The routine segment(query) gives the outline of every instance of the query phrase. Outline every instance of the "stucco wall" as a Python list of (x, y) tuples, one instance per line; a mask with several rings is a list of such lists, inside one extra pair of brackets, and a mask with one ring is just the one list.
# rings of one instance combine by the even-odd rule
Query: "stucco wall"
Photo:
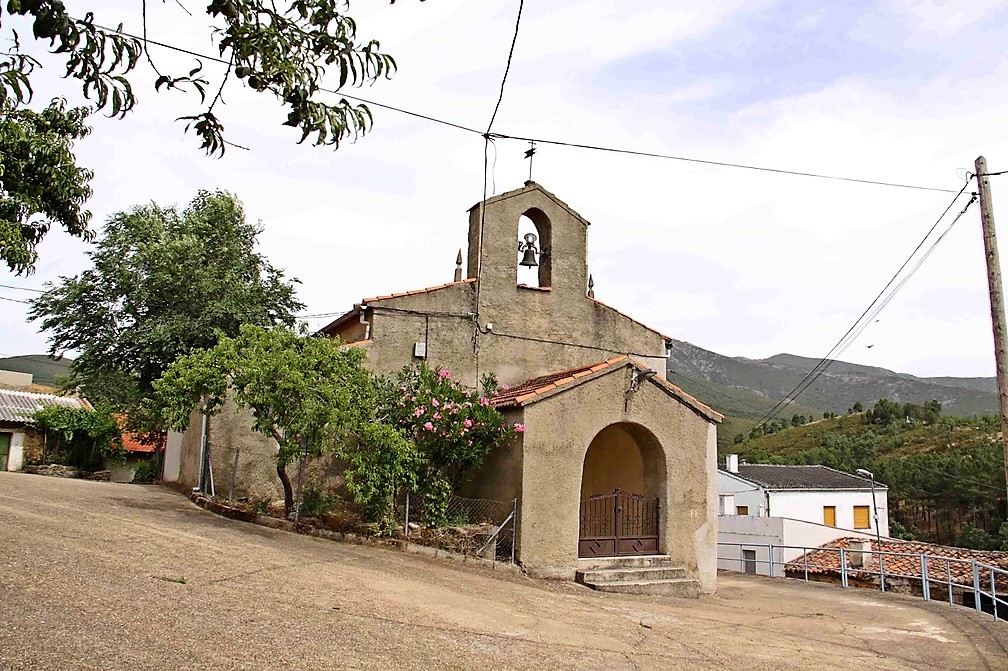
[(718, 489), (719, 493), (734, 493), (734, 502), (736, 509), (740, 506), (748, 506), (748, 515), (757, 516), (766, 515), (766, 504), (765, 491), (749, 482), (743, 481), (729, 474), (719, 470), (717, 474)]
[[(836, 506), (836, 526), (843, 529), (854, 530), (854, 506), (868, 506), (870, 528), (860, 530), (875, 533), (873, 505), (871, 491), (788, 491), (786, 492), (770, 492), (770, 515), (823, 524), (823, 506)], [(887, 495), (885, 490), (877, 490), (876, 494), (878, 506), (880, 534), (887, 537), (889, 533)]]
[(687, 570), (688, 575), (700, 581), (703, 592), (713, 592), (716, 584), (716, 489), (714, 482), (716, 459), (716, 434), (710, 422), (667, 395), (650, 380), (623, 405), (631, 377), (630, 367), (619, 369), (526, 407), (523, 464), (524, 491), (519, 519), (522, 541), (520, 560), (532, 575), (570, 579), (577, 566), (578, 527), (582, 469), (588, 447), (598, 433), (613, 423), (625, 422), (646, 428), (661, 447), (664, 481), (658, 487), (661, 507), (659, 549)]
[(650, 495), (644, 488), (644, 464), (641, 452), (633, 437), (619, 426), (610, 426), (603, 430), (593, 439), (584, 459), (580, 496), (582, 500), (594, 494), (608, 494), (619, 488), (625, 492), (643, 495)]

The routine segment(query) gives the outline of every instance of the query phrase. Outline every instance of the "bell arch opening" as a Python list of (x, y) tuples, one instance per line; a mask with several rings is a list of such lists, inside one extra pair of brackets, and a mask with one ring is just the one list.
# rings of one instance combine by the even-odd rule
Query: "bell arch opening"
[(519, 245), (516, 284), (530, 287), (547, 288), (551, 287), (552, 264), (552, 227), (547, 215), (537, 208), (531, 208), (521, 215), (518, 224), (518, 237)]
[(659, 521), (661, 514), (659, 502), (664, 498), (666, 465), (664, 452), (656, 437), (644, 427), (629, 423), (617, 423), (606, 427), (593, 438), (585, 454), (582, 471), (578, 555), (584, 557), (654, 554), (659, 552)]

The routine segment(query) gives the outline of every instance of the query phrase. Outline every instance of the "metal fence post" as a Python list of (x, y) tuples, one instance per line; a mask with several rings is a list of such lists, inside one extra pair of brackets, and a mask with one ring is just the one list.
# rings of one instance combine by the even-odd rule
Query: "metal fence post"
[(513, 500), (513, 511), (511, 523), (512, 527), (511, 559), (511, 563), (515, 564), (516, 538), (517, 510), (517, 496)]
[(405, 496), (405, 508), (404, 531), (404, 535), (407, 539), (409, 535), (409, 523), (410, 501), (410, 493), (407, 489)]
[(774, 547), (771, 542), (769, 545), (768, 559), (769, 557), (769, 577), (774, 578)]
[(996, 593), (995, 574), (995, 570), (992, 566), (990, 570), (991, 580), (991, 586), (992, 608), (994, 616), (995, 621), (999, 620), (998, 619), (998, 602)]
[(847, 564), (845, 548), (839, 548), (840, 552), (840, 562), (842, 585), (844, 588), (848, 587), (848, 583)]
[(920, 556), (922, 583), (922, 596), (925, 601), (930, 601), (930, 587), (929, 582), (927, 560), (925, 554), (921, 553)]
[(952, 580), (950, 566), (950, 559), (946, 557), (946, 572), (947, 578), (948, 592), (949, 604), (953, 606), (953, 595)]
[(972, 560), (972, 572), (974, 596), (974, 602), (976, 612), (981, 612), (980, 591), (980, 580), (978, 566), (976, 560)]
[(228, 501), (230, 505), (233, 501), (233, 498), (239, 458), (240, 447), (236, 446), (231, 475), (229, 489)]
[(805, 576), (805, 580), (807, 583), (809, 579), (808, 576), (808, 554), (807, 548), (803, 548), (804, 572)]
[(886, 589), (885, 584), (884, 561), (884, 555), (880, 548), (879, 555), (879, 562), (880, 582), (881, 592), (885, 593)]

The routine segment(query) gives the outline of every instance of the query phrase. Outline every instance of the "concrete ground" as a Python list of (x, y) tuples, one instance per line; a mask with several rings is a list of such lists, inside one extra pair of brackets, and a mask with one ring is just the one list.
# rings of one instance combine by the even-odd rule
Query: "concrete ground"
[(1008, 625), (964, 608), (859, 590), (727, 574), (720, 575), (718, 595), (692, 600), (600, 594), (570, 583), (545, 582), (385, 549), (335, 543), (226, 520), (193, 506), (185, 497), (158, 487), (89, 482), (0, 472), (0, 667), (7, 669), (278, 669), (732, 669), (736, 671), (755, 669), (1008, 669)]

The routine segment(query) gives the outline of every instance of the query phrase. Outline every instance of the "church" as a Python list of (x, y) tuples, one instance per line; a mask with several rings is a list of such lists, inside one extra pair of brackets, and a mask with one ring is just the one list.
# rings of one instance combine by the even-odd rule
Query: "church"
[(595, 298), (587, 261), (588, 221), (539, 184), (529, 181), (522, 188), (489, 198), (470, 208), (465, 276), (460, 251), (453, 283), (366, 299), (322, 329), (322, 333), (367, 350), (366, 366), (378, 372), (393, 372), (421, 360), (450, 369), (454, 378), (476, 388), (484, 374), (492, 372), (507, 389), (492, 401), (508, 420), (526, 427), (509, 445), (490, 454), (462, 495), (518, 502), (516, 559), (531, 576), (571, 579), (578, 572), (613, 565), (620, 558), (641, 557), (633, 566), (671, 566), (694, 593), (715, 591), (717, 534), (716, 427), (723, 417), (663, 378), (669, 338)]

